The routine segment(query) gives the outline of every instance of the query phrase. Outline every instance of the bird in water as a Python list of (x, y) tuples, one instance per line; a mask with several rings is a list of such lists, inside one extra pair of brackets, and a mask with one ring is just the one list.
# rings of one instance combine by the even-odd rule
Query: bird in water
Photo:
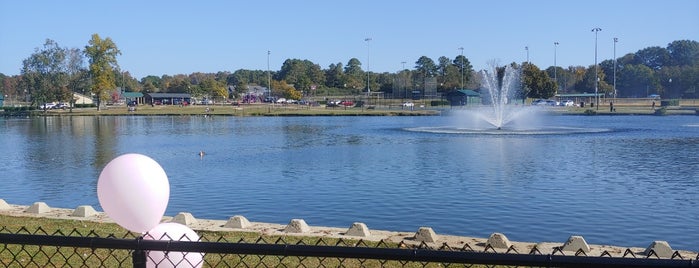
[(200, 157), (202, 157), (206, 154), (205, 153), (204, 151), (200, 151), (199, 154)]

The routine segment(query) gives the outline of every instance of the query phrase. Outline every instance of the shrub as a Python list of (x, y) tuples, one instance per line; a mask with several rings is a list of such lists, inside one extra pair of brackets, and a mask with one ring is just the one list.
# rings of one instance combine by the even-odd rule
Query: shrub
[(656, 115), (661, 116), (666, 115), (667, 111), (666, 107), (662, 107), (660, 108), (655, 110), (654, 115)]
[(435, 100), (431, 101), (430, 105), (433, 106), (444, 106), (449, 105), (449, 102), (444, 100)]
[(671, 106), (679, 106), (679, 99), (671, 99), (667, 100), (661, 100), (660, 105), (660, 106), (664, 107)]

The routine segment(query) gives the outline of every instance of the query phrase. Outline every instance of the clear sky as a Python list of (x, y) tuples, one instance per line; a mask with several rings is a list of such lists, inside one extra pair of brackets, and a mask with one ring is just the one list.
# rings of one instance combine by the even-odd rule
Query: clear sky
[[(137, 78), (198, 72), (234, 71), (239, 69), (266, 70), (269, 51), (270, 70), (279, 70), (285, 59), (310, 60), (325, 69), (332, 63), (346, 64), (352, 58), (358, 58), (371, 72), (396, 72), (404, 67), (412, 69), (420, 56), (428, 56), (436, 62), (441, 55), (454, 59), (463, 52), (476, 70), (487, 68), (494, 61), (502, 65), (526, 61), (528, 48), (529, 60), (543, 69), (553, 65), (555, 53), (557, 66), (594, 65), (595, 35), (591, 29), (598, 27), (598, 62), (613, 58), (614, 50), (613, 38), (617, 36), (616, 57), (652, 46), (665, 47), (674, 40), (699, 40), (699, 0), (597, 0), (575, 1), (514, 0), (492, 1), (441, 0), (429, 1), (406, 0), (394, 1), (366, 0), (339, 1), (321, 0), (295, 1), (176, 1), (142, 1), (130, 0), (108, 1), (74, 1), (0, 0), (0, 72), (9, 75), (19, 74), (23, 59), (27, 58), (49, 38), (63, 47), (83, 49), (94, 32), (103, 38), (110, 37), (122, 52), (118, 59), (120, 67)], [(554, 50), (554, 41), (560, 44)]]

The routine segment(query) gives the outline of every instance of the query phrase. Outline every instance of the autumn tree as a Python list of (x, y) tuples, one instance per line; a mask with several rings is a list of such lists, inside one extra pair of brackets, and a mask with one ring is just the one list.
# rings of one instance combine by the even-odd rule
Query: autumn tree
[(205, 79), (201, 81), (200, 86), (203, 92), (207, 95), (213, 98), (227, 100), (229, 94), (226, 85), (224, 81), (218, 81), (211, 77)]
[(276, 95), (280, 96), (287, 99), (296, 100), (300, 100), (302, 97), (302, 93), (294, 88), (294, 86), (290, 85), (284, 81), (282, 81), (272, 80), (272, 87), (274, 90), (273, 94)]
[(108, 37), (105, 39), (101, 39), (98, 34), (93, 34), (91, 39), (85, 49), (85, 53), (89, 59), (89, 70), (92, 80), (92, 92), (98, 96), (98, 101), (97, 108), (99, 111), (101, 102), (109, 98), (109, 91), (116, 88), (114, 70), (117, 66), (117, 61), (116, 57), (121, 54), (114, 42)]

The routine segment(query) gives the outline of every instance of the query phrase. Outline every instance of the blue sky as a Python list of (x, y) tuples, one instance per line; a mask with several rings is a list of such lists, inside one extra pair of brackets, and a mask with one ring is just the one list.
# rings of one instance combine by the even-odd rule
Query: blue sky
[[(369, 56), (369, 70), (373, 72), (396, 72), (404, 67), (412, 69), (420, 56), (428, 56), (436, 62), (440, 56), (455, 57), (463, 51), (476, 70), (487, 68), (492, 61), (501, 64), (526, 61), (528, 47), (530, 61), (543, 69), (553, 65), (555, 52), (557, 66), (590, 65), (594, 63), (595, 36), (591, 29), (597, 27), (603, 29), (598, 34), (598, 62), (613, 58), (614, 48), (613, 37), (619, 38), (616, 48), (617, 57), (651, 46), (665, 47), (674, 40), (699, 40), (699, 0), (617, 0), (555, 1), (534, 0), (520, 1), (460, 1), (456, 0), (416, 1), (411, 0), (393, 1), (362, 0), (346, 1), (137, 1), (131, 0), (109, 1), (20, 1), (0, 0), (0, 72), (9, 75), (19, 74), (23, 60), (31, 55), (47, 38), (56, 41), (60, 46), (84, 48), (93, 33), (97, 33), (103, 38), (110, 37), (122, 52), (118, 59), (120, 66), (136, 77), (187, 74), (194, 72), (234, 71), (240, 69), (267, 70), (267, 50), (270, 50), (270, 69), (279, 70), (284, 60), (291, 58), (310, 60), (325, 69), (331, 64), (340, 62), (344, 65), (352, 58), (358, 58), (365, 68)], [(559, 43), (554, 53), (554, 41)]]

